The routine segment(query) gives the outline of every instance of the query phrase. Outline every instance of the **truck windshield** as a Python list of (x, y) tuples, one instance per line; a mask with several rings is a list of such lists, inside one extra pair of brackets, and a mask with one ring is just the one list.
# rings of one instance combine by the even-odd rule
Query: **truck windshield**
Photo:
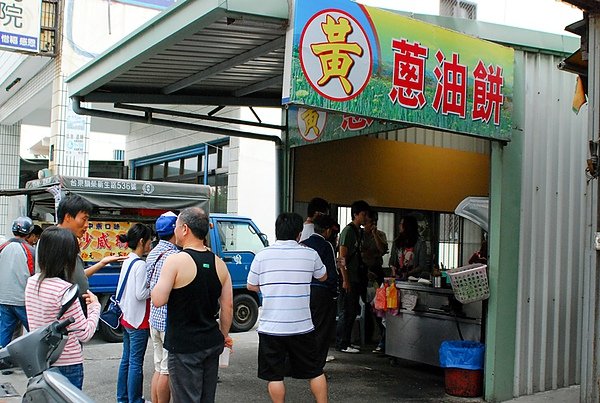
[(218, 222), (220, 236), (222, 237), (221, 242), (222, 248), (224, 252), (231, 251), (249, 251), (256, 253), (264, 248), (263, 242), (259, 235), (256, 231), (250, 224), (242, 222), (222, 221)]

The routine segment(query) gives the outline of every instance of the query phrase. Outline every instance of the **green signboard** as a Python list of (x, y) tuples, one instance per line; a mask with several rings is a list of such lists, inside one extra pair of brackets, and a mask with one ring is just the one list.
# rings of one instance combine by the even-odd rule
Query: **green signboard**
[(365, 6), (346, 0), (331, 0), (325, 3), (308, 0), (296, 0), (294, 20), (294, 42), (291, 60), (291, 80), (289, 90), (282, 100), (284, 104), (294, 104), (322, 110), (330, 110), (363, 117), (428, 127), (494, 139), (510, 140), (514, 73), (514, 53), (513, 49), (462, 34), (383, 10)]
[(289, 146), (294, 147), (327, 141), (337, 140), (356, 136), (386, 132), (403, 128), (407, 125), (396, 122), (375, 120), (375, 119), (310, 108), (291, 106), (289, 110), (288, 120), (289, 134)]

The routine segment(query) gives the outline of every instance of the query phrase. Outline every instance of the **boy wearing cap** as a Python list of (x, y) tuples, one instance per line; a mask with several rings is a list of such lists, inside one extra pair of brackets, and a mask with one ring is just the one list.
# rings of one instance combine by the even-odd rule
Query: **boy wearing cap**
[[(167, 305), (157, 307), (151, 304), (150, 316), (149, 320), (150, 324), (150, 333), (153, 344), (154, 352), (154, 362), (155, 370), (151, 384), (151, 395), (153, 403), (168, 403), (170, 398), (168, 366), (168, 351), (163, 347), (166, 325), (166, 321)], [(151, 291), (158, 281), (163, 264), (168, 256), (180, 252), (175, 244), (175, 238), (174, 234), (177, 217), (177, 215), (170, 211), (161, 215), (156, 221), (155, 226), (159, 238), (159, 242), (152, 250), (149, 254), (146, 261), (148, 270), (147, 275)]]

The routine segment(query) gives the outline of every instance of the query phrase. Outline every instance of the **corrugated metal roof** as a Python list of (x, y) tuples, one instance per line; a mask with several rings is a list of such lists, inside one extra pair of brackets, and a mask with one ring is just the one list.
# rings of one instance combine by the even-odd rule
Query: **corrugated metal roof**
[[(280, 2), (267, 1), (274, 4), (270, 12), (263, 7), (260, 15), (253, 14), (253, 10), (238, 7), (233, 10), (231, 4), (220, 5), (209, 1), (189, 1), (181, 3), (161, 14), (107, 51), (101, 57), (80, 69), (67, 80), (71, 96), (79, 96), (85, 101), (134, 102), (170, 104), (195, 103), (217, 104), (222, 105), (248, 104), (250, 97), (255, 105), (265, 104), (280, 105), (282, 88), (287, 8), (283, 11)], [(214, 102), (208, 102), (207, 95), (214, 98)]]

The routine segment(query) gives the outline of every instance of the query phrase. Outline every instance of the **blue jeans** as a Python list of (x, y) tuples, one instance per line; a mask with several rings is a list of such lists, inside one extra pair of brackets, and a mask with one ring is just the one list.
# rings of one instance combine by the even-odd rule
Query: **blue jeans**
[(338, 319), (336, 333), (336, 350), (346, 349), (349, 345), (350, 347), (352, 330), (356, 319), (360, 312), (360, 307), (359, 303), (360, 295), (359, 291), (360, 287), (360, 283), (351, 283), (351, 289), (349, 293), (342, 289), (341, 288), (338, 300)]
[(76, 388), (82, 389), (83, 381), (83, 364), (72, 364), (74, 365), (60, 366), (54, 367), (59, 370), (61, 374), (67, 378)]
[(148, 342), (149, 334), (149, 329), (130, 329), (123, 327), (123, 352), (118, 374), (117, 387), (117, 401), (120, 403), (144, 403), (143, 395), (143, 362)]
[(0, 346), (4, 347), (11, 342), (14, 332), (19, 322), (21, 322), (25, 328), (29, 331), (28, 323), (25, 306), (17, 306), (0, 304)]

